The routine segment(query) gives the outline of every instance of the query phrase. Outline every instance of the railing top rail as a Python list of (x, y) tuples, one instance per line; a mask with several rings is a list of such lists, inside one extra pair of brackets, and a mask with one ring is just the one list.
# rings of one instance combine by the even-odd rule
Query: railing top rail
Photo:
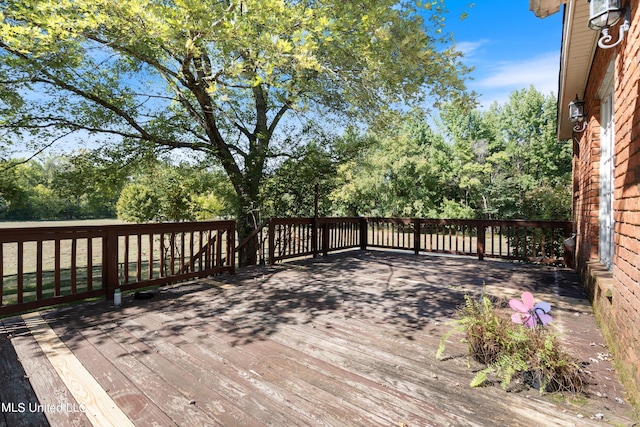
[(361, 221), (366, 218), (362, 217), (320, 217), (319, 216), (318, 221), (320, 224), (325, 223), (334, 223), (347, 222), (356, 223)]
[(299, 217), (293, 218), (279, 217), (275, 217), (270, 219), (270, 224), (278, 225), (293, 224), (312, 224), (314, 219), (313, 217)]
[(568, 226), (572, 226), (573, 223), (570, 221), (560, 221), (538, 220), (480, 220), (489, 226), (496, 225), (501, 226), (499, 225), (506, 226), (513, 225), (521, 227), (531, 227), (554, 228), (560, 228)]
[(312, 224), (315, 219), (321, 224), (326, 223), (351, 222), (357, 222), (362, 221), (365, 217), (317, 217), (319, 218), (309, 217), (297, 217), (293, 218), (285, 217), (275, 217), (271, 219), (271, 224)]
[(147, 224), (117, 224), (101, 225), (79, 226), (57, 226), (6, 228), (0, 229), (0, 241), (6, 242), (12, 239), (17, 239), (24, 240), (31, 237), (36, 237), (40, 240), (49, 235), (63, 238), (67, 235), (70, 236), (80, 234), (85, 234), (89, 237), (99, 236), (110, 230), (114, 231), (118, 234), (133, 234), (141, 232), (165, 232), (189, 230), (227, 229), (235, 226), (235, 221), (231, 220), (221, 220), (219, 221), (175, 222), (167, 222)]
[(523, 227), (555, 227), (560, 228), (568, 225), (572, 225), (572, 221), (527, 220), (502, 220), (480, 219), (462, 219), (418, 218), (401, 218), (379, 217), (367, 217), (363, 218), (368, 222), (379, 222), (402, 223), (406, 224), (420, 222), (418, 223), (440, 224), (444, 225), (453, 224), (483, 224), (489, 226), (497, 226), (501, 225), (505, 226), (512, 225)]

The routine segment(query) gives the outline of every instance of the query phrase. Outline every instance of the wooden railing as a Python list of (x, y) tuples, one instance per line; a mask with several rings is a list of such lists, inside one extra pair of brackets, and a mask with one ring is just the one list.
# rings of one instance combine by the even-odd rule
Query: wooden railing
[(249, 265), (265, 265), (268, 256), (267, 247), (267, 237), (269, 225), (269, 220), (266, 220), (259, 226), (255, 228), (253, 232), (239, 243), (236, 249), (238, 266), (241, 267)]
[(290, 258), (305, 256), (316, 256), (320, 254), (326, 255), (330, 252), (360, 247), (361, 242), (360, 235), (362, 222), (362, 218), (275, 218), (269, 221), (268, 234), (268, 259), (270, 264)]
[(0, 229), (0, 315), (9, 314), (55, 304), (71, 302), (94, 297), (112, 298), (115, 289), (130, 290), (153, 285), (159, 285), (226, 272), (234, 273), (235, 265), (235, 221), (215, 221), (214, 222), (170, 223), (73, 227), (47, 227), (8, 229)]
[[(572, 223), (563, 221), (518, 221), (425, 219), (379, 218), (275, 218), (264, 223), (259, 232), (261, 237), (260, 254), (253, 257), (265, 263), (273, 264), (288, 258), (325, 255), (333, 251), (354, 248), (379, 248), (412, 251), (417, 254), (423, 252), (475, 256), (481, 259), (486, 257), (546, 263), (564, 263), (564, 250), (562, 242), (571, 235)], [(237, 250), (246, 252), (248, 246), (241, 244)]]
[(70, 227), (51, 227), (0, 229), (0, 316), (47, 306), (95, 297), (113, 298), (114, 289), (130, 290), (235, 271), (237, 250), (239, 265), (271, 264), (292, 258), (325, 255), (339, 250), (378, 248), (411, 251), (415, 253), (439, 253), (551, 263), (563, 263), (564, 257), (563, 240), (571, 235), (571, 222), (462, 220), (370, 218), (274, 218), (266, 222), (236, 247), (235, 221)]

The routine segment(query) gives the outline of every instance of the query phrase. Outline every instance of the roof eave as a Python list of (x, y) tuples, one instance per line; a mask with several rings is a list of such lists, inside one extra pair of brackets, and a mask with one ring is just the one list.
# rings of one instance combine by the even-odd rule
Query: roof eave
[(587, 1), (571, 1), (565, 7), (563, 21), (563, 31), (561, 51), (558, 96), (558, 118), (557, 135), (559, 140), (566, 140), (572, 137), (573, 125), (568, 119), (568, 104), (577, 96), (583, 98), (596, 48), (599, 33), (588, 28), (587, 24), (589, 17), (589, 6)]

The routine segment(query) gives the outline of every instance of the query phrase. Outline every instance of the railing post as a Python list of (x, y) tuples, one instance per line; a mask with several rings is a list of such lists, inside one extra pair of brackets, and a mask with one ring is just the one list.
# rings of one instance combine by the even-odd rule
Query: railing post
[(576, 264), (575, 259), (575, 253), (576, 239), (575, 234), (572, 234), (573, 230), (574, 224), (570, 223), (563, 227), (563, 239), (561, 243), (563, 250), (563, 261), (565, 266), (569, 268), (574, 269)]
[(323, 256), (327, 256), (329, 251), (330, 243), (329, 227), (329, 223), (328, 219), (325, 218), (322, 225), (322, 252)]
[(477, 227), (477, 253), (479, 261), (484, 259), (485, 250), (486, 230), (484, 221), (479, 221)]
[(415, 255), (418, 255), (420, 251), (420, 234), (421, 222), (418, 218), (414, 218), (413, 217), (412, 222), (414, 226), (414, 231), (413, 235), (414, 239), (414, 251)]
[(316, 214), (313, 218), (311, 234), (311, 249), (313, 254), (313, 258), (317, 258), (318, 256), (318, 217)]
[(268, 239), (269, 245), (268, 252), (269, 254), (268, 259), (269, 265), (275, 265), (275, 235), (274, 218), (270, 218), (268, 224)]
[(360, 249), (362, 250), (366, 250), (368, 245), (368, 223), (367, 218), (363, 217), (361, 217), (360, 222)]
[(235, 274), (235, 250), (236, 232), (235, 221), (231, 221), (227, 229), (227, 258), (229, 261), (230, 270), (230, 274)]
[(118, 259), (117, 255), (118, 247), (118, 236), (115, 227), (106, 227), (106, 231), (103, 235), (102, 274), (102, 285), (105, 292), (105, 298), (109, 300), (113, 299), (115, 290), (118, 286)]

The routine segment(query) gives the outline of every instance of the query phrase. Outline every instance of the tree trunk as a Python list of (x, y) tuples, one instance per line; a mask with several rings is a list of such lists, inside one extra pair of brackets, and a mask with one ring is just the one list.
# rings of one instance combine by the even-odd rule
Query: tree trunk
[[(241, 242), (253, 233), (255, 229), (262, 224), (262, 220), (258, 206), (259, 188), (258, 183), (245, 179), (245, 184), (242, 193), (239, 192), (239, 203), (236, 217), (237, 225), (238, 241)], [(263, 242), (259, 242), (259, 236), (255, 236), (254, 238), (248, 241), (242, 253), (238, 254), (241, 264), (248, 265), (256, 265), (258, 262), (258, 251)]]

